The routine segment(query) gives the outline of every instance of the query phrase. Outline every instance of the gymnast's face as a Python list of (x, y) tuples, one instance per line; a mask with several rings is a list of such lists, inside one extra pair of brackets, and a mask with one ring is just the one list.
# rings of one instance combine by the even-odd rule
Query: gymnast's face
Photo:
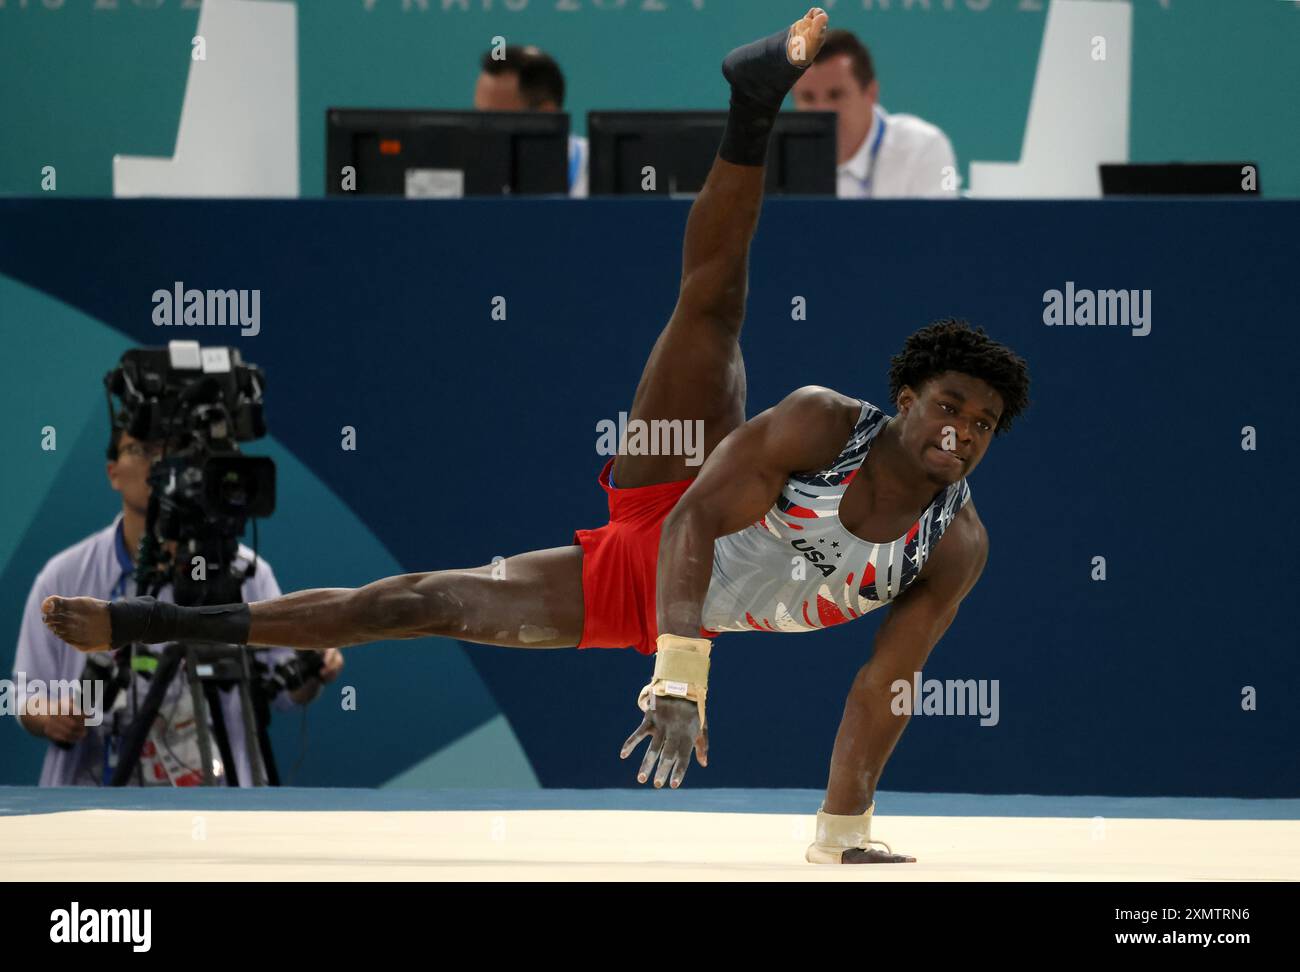
[(956, 371), (946, 371), (923, 382), (919, 392), (905, 385), (898, 395), (899, 414), (902, 419), (900, 437), (905, 454), (913, 457), (930, 480), (938, 485), (949, 485), (970, 474), (981, 460), (991, 440), (1004, 407), (1001, 395), (990, 385), (981, 379)]
[(128, 510), (142, 516), (146, 514), (150, 491), (148, 483), (148, 473), (153, 461), (162, 455), (163, 443), (144, 443), (123, 432), (118, 443), (118, 459), (107, 462), (107, 472), (111, 487), (122, 495), (124, 507)]

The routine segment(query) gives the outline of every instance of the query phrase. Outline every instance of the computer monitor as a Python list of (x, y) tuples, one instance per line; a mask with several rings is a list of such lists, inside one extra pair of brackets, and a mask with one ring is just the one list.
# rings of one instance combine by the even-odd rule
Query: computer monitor
[[(327, 195), (384, 195), (424, 197), (568, 194), (568, 114), (560, 112), (486, 112), (430, 110), (382, 110), (331, 108), (326, 110), (326, 163), (325, 190)], [(343, 167), (354, 166), (355, 178), (350, 188)]]
[(1254, 197), (1259, 195), (1259, 165), (1252, 162), (1225, 162), (1221, 163), (1166, 163), (1160, 164), (1104, 163), (1099, 166), (1103, 196), (1160, 195), (1206, 195)]
[[(670, 195), (699, 193), (720, 146), (727, 115), (726, 111), (598, 111), (588, 113), (589, 163), (589, 190), (591, 195)], [(836, 115), (832, 112), (781, 112), (777, 117), (767, 158), (766, 193), (778, 195), (835, 195), (837, 183)], [(654, 167), (653, 189), (647, 188), (646, 165)]]

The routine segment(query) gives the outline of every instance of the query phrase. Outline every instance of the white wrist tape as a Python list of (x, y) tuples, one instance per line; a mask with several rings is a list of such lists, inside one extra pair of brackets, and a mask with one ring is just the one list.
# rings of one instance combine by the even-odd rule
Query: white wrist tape
[(708, 639), (683, 637), (671, 634), (662, 634), (657, 637), (654, 673), (651, 682), (642, 689), (637, 702), (643, 712), (652, 708), (652, 697), (670, 696), (696, 702), (699, 710), (701, 729), (705, 727), (705, 707), (711, 643)]
[[(806, 860), (812, 863), (841, 864), (844, 850), (853, 849), (869, 849), (872, 842), (870, 837), (871, 821), (874, 810), (874, 801), (862, 815), (833, 815), (819, 809), (817, 816), (816, 841), (807, 848)], [(888, 845), (881, 841), (873, 841), (884, 846), (889, 851)]]

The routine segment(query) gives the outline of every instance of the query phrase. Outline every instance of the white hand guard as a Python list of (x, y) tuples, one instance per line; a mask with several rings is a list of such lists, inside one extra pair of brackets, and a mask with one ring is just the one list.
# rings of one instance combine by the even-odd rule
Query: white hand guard
[(705, 706), (711, 641), (703, 638), (692, 638), (662, 633), (657, 637), (655, 668), (651, 682), (642, 689), (637, 702), (643, 712), (652, 708), (652, 696), (667, 696), (681, 698), (697, 702), (702, 730), (705, 726)]
[(874, 809), (874, 801), (862, 815), (833, 815), (819, 809), (817, 816), (816, 841), (807, 848), (806, 859), (809, 863), (841, 864), (843, 852), (848, 849), (870, 849), (870, 844), (877, 843), (885, 847), (887, 852), (891, 852), (889, 846), (882, 841), (871, 841), (870, 836), (871, 819)]

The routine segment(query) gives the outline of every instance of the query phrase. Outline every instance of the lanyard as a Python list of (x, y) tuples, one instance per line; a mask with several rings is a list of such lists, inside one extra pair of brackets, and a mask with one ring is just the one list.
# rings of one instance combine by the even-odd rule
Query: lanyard
[(583, 163), (581, 143), (570, 141), (570, 153), (568, 171), (568, 181), (570, 192), (577, 181), (580, 174)]
[[(110, 594), (110, 601), (125, 596), (128, 583), (134, 573), (134, 564), (125, 543), (124, 532), (124, 521), (120, 521), (114, 535), (114, 551), (116, 561), (121, 573)], [(101, 779), (104, 786), (110, 785), (118, 761), (120, 741), (113, 726), (112, 714), (104, 713), (105, 725), (109, 727), (101, 736), (102, 748)]]
[(119, 521), (118, 528), (115, 534), (114, 549), (118, 565), (123, 572), (115, 584), (109, 599), (114, 600), (121, 596), (125, 596), (127, 583), (134, 571), (134, 564), (125, 543), (124, 534), (124, 521)]
[(867, 197), (872, 196), (872, 183), (876, 169), (876, 162), (887, 124), (885, 119), (878, 115), (880, 123), (875, 137), (869, 150), (869, 167), (868, 174), (865, 179), (860, 180)]

